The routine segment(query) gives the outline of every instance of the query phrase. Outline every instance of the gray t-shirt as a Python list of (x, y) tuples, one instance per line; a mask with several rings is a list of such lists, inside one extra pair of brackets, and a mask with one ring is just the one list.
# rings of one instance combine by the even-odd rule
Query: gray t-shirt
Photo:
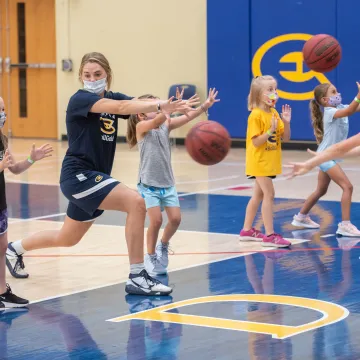
[(144, 138), (138, 144), (140, 152), (140, 157), (139, 176), (138, 181), (145, 185), (162, 188), (166, 188), (174, 186), (175, 184), (171, 163), (171, 146), (169, 136), (169, 130), (167, 124), (162, 124), (158, 129), (154, 129), (147, 132)]
[(349, 130), (349, 126), (348, 117), (338, 118), (333, 118), (337, 110), (346, 108), (350, 105), (343, 105), (341, 104), (335, 108), (333, 107), (325, 107), (323, 116), (324, 132), (323, 140), (318, 147), (317, 151), (320, 152), (337, 143), (347, 139)]

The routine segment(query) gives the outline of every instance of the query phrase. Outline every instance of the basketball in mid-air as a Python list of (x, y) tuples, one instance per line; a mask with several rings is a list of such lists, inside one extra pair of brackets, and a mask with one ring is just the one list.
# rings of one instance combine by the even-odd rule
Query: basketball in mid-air
[(304, 61), (309, 68), (317, 72), (324, 73), (328, 72), (336, 68), (341, 60), (342, 54), (342, 49), (338, 41), (333, 37), (329, 35), (325, 34), (318, 34), (309, 39), (305, 44), (302, 51), (303, 55)]
[(226, 128), (217, 122), (213, 121), (201, 121), (192, 127), (186, 137), (185, 141), (186, 149), (193, 160), (203, 165), (215, 165), (223, 160), (229, 152), (231, 144), (231, 138)]

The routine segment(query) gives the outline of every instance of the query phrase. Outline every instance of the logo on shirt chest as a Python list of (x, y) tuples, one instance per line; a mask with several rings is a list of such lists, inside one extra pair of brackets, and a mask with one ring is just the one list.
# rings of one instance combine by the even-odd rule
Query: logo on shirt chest
[(103, 134), (102, 136), (102, 140), (111, 142), (114, 141), (114, 135), (113, 135), (116, 131), (116, 129), (114, 125), (115, 121), (115, 120), (107, 118), (108, 117), (115, 117), (114, 115), (106, 114), (102, 114), (100, 118), (101, 124), (101, 125), (100, 129)]
[(279, 145), (280, 145), (280, 136), (278, 136), (277, 132), (275, 132), (269, 137), (267, 141), (266, 148), (265, 150), (268, 151), (277, 150)]

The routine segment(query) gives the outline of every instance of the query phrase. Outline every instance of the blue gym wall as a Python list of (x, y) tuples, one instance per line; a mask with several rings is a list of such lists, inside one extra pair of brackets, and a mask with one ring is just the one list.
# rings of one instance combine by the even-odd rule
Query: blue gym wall
[[(289, 103), (293, 110), (292, 127), (292, 140), (314, 141), (308, 108), (310, 93), (316, 85), (327, 80), (334, 83), (342, 94), (344, 103), (350, 103), (357, 93), (356, 81), (360, 80), (360, 30), (359, 25), (360, 1), (349, 0), (277, 0), (272, 2), (267, 0), (207, 0), (208, 86), (219, 88), (221, 102), (210, 110), (210, 119), (220, 122), (229, 130), (232, 138), (245, 138), (248, 113), (246, 101), (251, 80), (253, 76), (252, 65), (254, 56), (259, 49), (270, 40), (282, 35), (277, 44), (273, 43), (268, 50), (255, 59), (255, 63), (259, 64), (262, 74), (270, 74), (276, 77), (282, 95), (277, 106), (279, 113), (282, 104)], [(320, 33), (329, 34), (337, 38), (341, 44), (343, 57), (339, 66), (334, 71), (324, 74), (326, 78), (316, 74), (319, 78), (314, 77), (315, 73), (310, 71), (302, 62), (300, 53), (305, 42), (302, 38)], [(360, 132), (360, 114), (350, 117), (350, 136)], [(280, 63), (280, 59), (287, 55), (284, 61)], [(295, 62), (300, 57), (297, 66)]]

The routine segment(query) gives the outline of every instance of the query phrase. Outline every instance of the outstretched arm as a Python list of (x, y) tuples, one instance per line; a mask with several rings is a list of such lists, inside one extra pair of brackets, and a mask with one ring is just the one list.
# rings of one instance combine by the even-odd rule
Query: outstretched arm
[(53, 152), (53, 148), (49, 144), (45, 144), (43, 145), (39, 148), (35, 148), (35, 144), (33, 144), (32, 149), (30, 155), (27, 159), (17, 162), (15, 162), (11, 153), (9, 151), (10, 157), (11, 155), (13, 165), (9, 166), (9, 170), (14, 174), (19, 174), (25, 171), (32, 166), (35, 162), (47, 157), (50, 157), (52, 152)]
[[(215, 88), (209, 90), (209, 94), (207, 100), (200, 106), (194, 110), (187, 112), (185, 115), (174, 118), (173, 117), (169, 123), (169, 131), (173, 130), (182, 126), (186, 124), (202, 114), (203, 112), (207, 112), (208, 109), (214, 105), (214, 103), (221, 101), (219, 100), (221, 99), (217, 99), (218, 91), (217, 92)], [(199, 99), (196, 93), (192, 98), (188, 100), (198, 101)], [(179, 96), (182, 97), (183, 91), (182, 92)]]
[(353, 156), (360, 153), (359, 146), (360, 148), (360, 133), (352, 137), (336, 144), (330, 147), (324, 151), (318, 153), (311, 159), (305, 162), (301, 163), (290, 163), (289, 167), (292, 169), (290, 174), (287, 176), (290, 178), (301, 175), (305, 174), (317, 166), (318, 166), (324, 162), (342, 157)]

